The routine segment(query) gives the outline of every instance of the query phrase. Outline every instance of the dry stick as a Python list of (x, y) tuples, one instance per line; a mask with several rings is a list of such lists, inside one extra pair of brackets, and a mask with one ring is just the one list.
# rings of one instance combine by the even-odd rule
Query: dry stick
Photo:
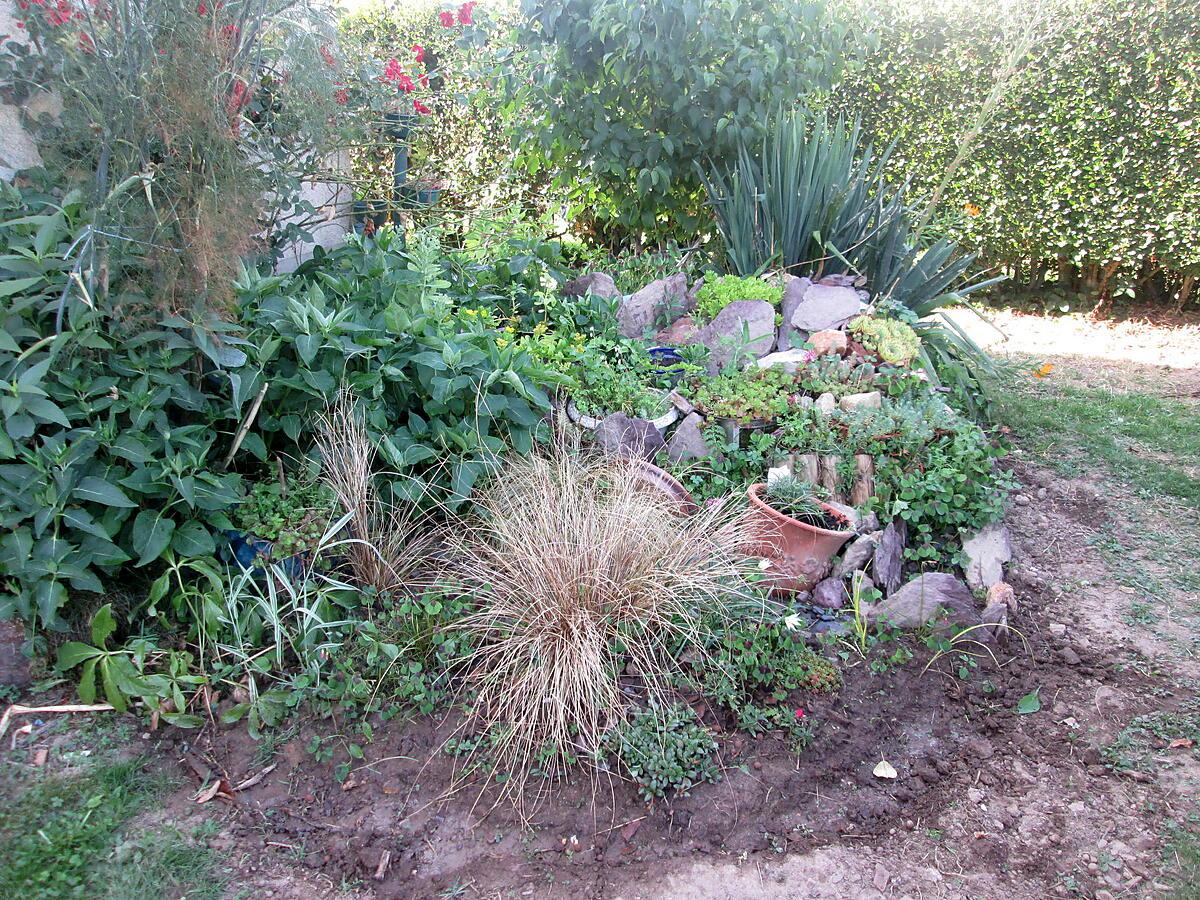
[(10, 717), (14, 715), (21, 715), (39, 713), (64, 713), (110, 711), (115, 709), (109, 704), (76, 704), (30, 707), (17, 704), (9, 706), (0, 719), (0, 738), (4, 735), (9, 725)]
[(270, 383), (265, 382), (256, 396), (246, 416), (239, 427), (234, 440), (222, 463), (222, 468), (228, 468), (234, 456), (244, 440), (252, 424), (258, 413)]

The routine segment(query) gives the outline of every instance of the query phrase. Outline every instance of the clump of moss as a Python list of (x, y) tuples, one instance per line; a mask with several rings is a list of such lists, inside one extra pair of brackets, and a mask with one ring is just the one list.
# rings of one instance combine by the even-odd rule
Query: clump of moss
[(781, 301), (783, 294), (783, 287), (777, 283), (753, 277), (742, 277), (726, 275), (710, 280), (708, 278), (697, 293), (697, 316), (706, 321), (713, 319), (727, 306), (733, 302), (745, 300), (763, 300), (777, 307)]

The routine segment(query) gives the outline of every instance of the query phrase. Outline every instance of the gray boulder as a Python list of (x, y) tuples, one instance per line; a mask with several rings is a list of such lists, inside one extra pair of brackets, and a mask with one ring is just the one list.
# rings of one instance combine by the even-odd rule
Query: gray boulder
[(705, 442), (702, 431), (703, 420), (699, 414), (693, 412), (687, 415), (678, 425), (667, 446), (667, 454), (674, 462), (705, 458), (710, 455), (710, 449)]
[(630, 417), (623, 413), (617, 412), (606, 416), (595, 430), (594, 435), (598, 444), (605, 452), (610, 454), (650, 460), (666, 445), (661, 434), (652, 423), (644, 419)]
[(840, 579), (831, 577), (818, 582), (812, 590), (811, 601), (814, 605), (829, 609), (840, 609), (845, 605), (847, 596), (845, 587)]
[(563, 295), (569, 297), (582, 297), (590, 293), (607, 298), (623, 296), (610, 275), (600, 272), (586, 274), (567, 282), (562, 289)]
[(826, 275), (819, 279), (818, 284), (825, 286), (850, 287), (857, 287), (863, 285), (866, 281), (865, 277), (848, 274), (835, 274)]
[(973, 589), (986, 589), (1004, 580), (1004, 564), (1012, 559), (1012, 549), (1010, 536), (1007, 527), (1001, 523), (994, 523), (986, 526), (963, 542), (963, 550), (968, 560), (964, 570), (967, 582)]
[(874, 556), (872, 574), (875, 582), (886, 595), (891, 595), (900, 586), (902, 563), (902, 556), (907, 536), (907, 526), (901, 519), (895, 519), (887, 526), (880, 537)]
[(873, 557), (876, 549), (876, 539), (870, 535), (863, 534), (850, 543), (834, 571), (834, 577), (839, 579), (847, 577), (855, 571), (865, 569)]
[(618, 324), (621, 335), (628, 338), (641, 338), (648, 332), (654, 331), (661, 323), (671, 321), (689, 311), (688, 305), (687, 280), (684, 274), (680, 273), (650, 283), (635, 293), (623, 299), (618, 310)]
[(775, 340), (775, 310), (771, 303), (761, 300), (744, 300), (730, 303), (699, 333), (699, 342), (710, 348), (709, 365), (710, 372), (718, 372), (728, 363), (735, 360), (740, 363), (748, 359), (756, 359), (770, 352)]
[(776, 345), (776, 350), (783, 351), (792, 349), (793, 343), (798, 344), (803, 343), (808, 337), (807, 333), (793, 336), (791, 322), (792, 316), (797, 308), (803, 301), (807, 292), (812, 286), (811, 280), (805, 277), (795, 277), (790, 275), (785, 277), (785, 287), (781, 305), (782, 320)]
[(803, 299), (785, 320), (793, 330), (800, 330), (808, 333), (839, 328), (858, 315), (863, 305), (855, 290), (849, 287), (833, 286), (818, 283), (810, 287), (805, 291)]
[(968, 627), (979, 624), (980, 620), (971, 591), (963, 582), (951, 575), (944, 573), (927, 573), (916, 577), (872, 608), (869, 615), (874, 620), (887, 622), (899, 628), (918, 628), (943, 615), (954, 626)]

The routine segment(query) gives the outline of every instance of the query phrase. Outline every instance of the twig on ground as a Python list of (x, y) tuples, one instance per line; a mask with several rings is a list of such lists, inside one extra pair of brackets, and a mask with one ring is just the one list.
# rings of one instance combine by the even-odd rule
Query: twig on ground
[(109, 704), (70, 704), (35, 707), (30, 707), (17, 704), (11, 704), (0, 719), (0, 738), (2, 738), (8, 727), (11, 717), (15, 715), (23, 715), (39, 713), (65, 713), (111, 711), (115, 708)]

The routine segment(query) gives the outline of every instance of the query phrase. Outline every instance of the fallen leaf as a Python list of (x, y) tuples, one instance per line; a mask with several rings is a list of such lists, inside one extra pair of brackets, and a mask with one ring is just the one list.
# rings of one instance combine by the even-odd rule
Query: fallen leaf
[(203, 789), (196, 797), (197, 804), (203, 804), (212, 800), (221, 789), (221, 781), (214, 779), (207, 788)]
[(883, 759), (873, 768), (873, 775), (878, 778), (889, 779), (896, 779), (898, 774), (895, 768), (885, 759)]
[(389, 783), (382, 786), (382, 793), (390, 796), (398, 794), (400, 791), (400, 786)]
[(1193, 739), (1182, 738), (1172, 739), (1168, 745), (1168, 749), (1192, 748), (1194, 744)]
[(39, 767), (44, 766), (47, 760), (49, 751), (48, 748), (39, 748), (35, 753), (33, 762), (34, 766)]
[(1053, 371), (1055, 367), (1053, 363), (1045, 363), (1031, 371), (1035, 377), (1040, 379), (1049, 376)]
[(1042, 709), (1039, 694), (1039, 688), (1021, 697), (1017, 704), (1017, 712), (1022, 715), (1034, 713)]

